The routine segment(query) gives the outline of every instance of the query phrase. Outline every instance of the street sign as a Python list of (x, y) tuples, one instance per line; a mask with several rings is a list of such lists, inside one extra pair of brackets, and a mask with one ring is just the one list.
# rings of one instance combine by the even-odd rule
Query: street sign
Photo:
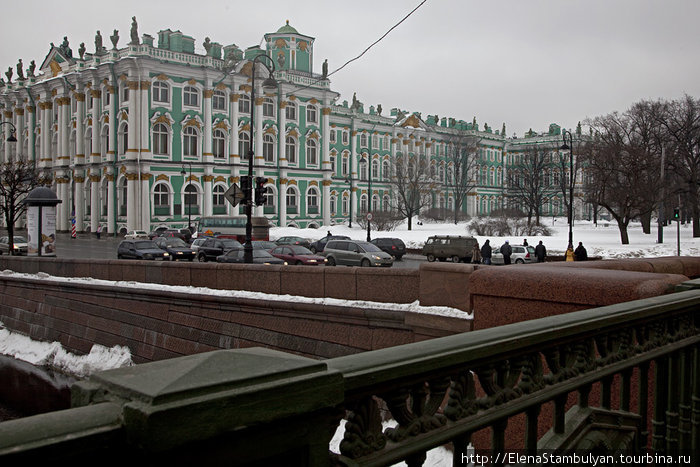
[(224, 194), (225, 199), (233, 206), (237, 206), (240, 202), (244, 200), (246, 196), (244, 192), (240, 188), (237, 184), (233, 183), (229, 188)]
[(367, 220), (370, 221), (372, 220), (372, 213), (370, 213), (368, 212), (366, 216)]

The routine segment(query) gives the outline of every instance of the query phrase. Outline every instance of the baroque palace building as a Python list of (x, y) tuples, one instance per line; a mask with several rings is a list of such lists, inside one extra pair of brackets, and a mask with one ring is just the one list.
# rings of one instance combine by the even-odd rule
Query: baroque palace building
[[(343, 223), (366, 211), (369, 202), (373, 211), (391, 210), (395, 199), (391, 181), (392, 163), (404, 155), (429, 158), (435, 182), (434, 207), (452, 210), (455, 203), (448, 182), (452, 166), (448, 155), (455, 138), (478, 137), (478, 166), (474, 168), (475, 185), (462, 209), (469, 216), (487, 215), (507, 203), (506, 172), (519, 153), (536, 144), (559, 146), (562, 131), (553, 124), (548, 134), (507, 138), (504, 132), (471, 122), (392, 110), (384, 116), (380, 106), (367, 108), (353, 96), (352, 103), (338, 101), (340, 95), (331, 89), (325, 62), (323, 73), (314, 73), (313, 38), (300, 33), (287, 23), (276, 32), (265, 34), (265, 48), (226, 46), (204, 39), (205, 55), (195, 53), (194, 39), (178, 31), (161, 30), (156, 40), (147, 33), (139, 37), (135, 18), (128, 44), (119, 48), (118, 30), (110, 37), (112, 49), (105, 48), (98, 30), (93, 53), (88, 53), (83, 42), (75, 56), (66, 37), (60, 47), (53, 44), (36, 74), (33, 60), (25, 74), (21, 60), (15, 77), (10, 67), (0, 89), (2, 119), (15, 125), (18, 143), (5, 142), (12, 128), (5, 124), (0, 157), (5, 161), (24, 157), (50, 176), (60, 203), (57, 207), (56, 231), (70, 231), (73, 217), (78, 231), (95, 231), (100, 224), (110, 233), (134, 229), (149, 230), (161, 225), (181, 227), (203, 215), (243, 215), (243, 206), (233, 207), (224, 200), (225, 191), (247, 173), (247, 153), (252, 140), (255, 150), (255, 175), (268, 178), (265, 204), (254, 211), (280, 226), (315, 227)], [(252, 59), (264, 52), (274, 61), (278, 91), (267, 95), (256, 89), (256, 102), (250, 102)], [(565, 205), (553, 198), (543, 214), (566, 215)], [(368, 194), (368, 169), (373, 177)], [(583, 214), (579, 197), (576, 215)], [(255, 114), (253, 129), (250, 124), (251, 109)]]

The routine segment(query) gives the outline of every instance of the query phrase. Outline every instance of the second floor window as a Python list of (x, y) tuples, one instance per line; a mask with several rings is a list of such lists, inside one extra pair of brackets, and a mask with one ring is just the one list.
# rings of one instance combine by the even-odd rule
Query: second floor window
[(214, 110), (225, 111), (226, 109), (226, 103), (225, 94), (221, 91), (217, 90), (213, 92), (212, 101), (212, 106)]
[(289, 102), (286, 107), (285, 110), (286, 119), (289, 120), (296, 121), (297, 117), (297, 111), (296, 104)]
[(163, 82), (157, 81), (153, 83), (152, 90), (153, 101), (161, 103), (169, 103), (169, 86)]
[(153, 128), (153, 154), (158, 155), (168, 155), (168, 144), (169, 134), (166, 126), (162, 123), (157, 123)]
[(274, 103), (272, 99), (270, 98), (265, 98), (263, 102), (263, 116), (268, 117), (274, 117)]
[(239, 112), (243, 114), (250, 114), (250, 97), (246, 95), (242, 95), (239, 100), (238, 103), (239, 108)]
[(195, 107), (199, 107), (198, 98), (198, 92), (197, 88), (190, 86), (186, 86), (183, 91), (183, 105), (188, 106)]
[(315, 106), (313, 105), (309, 105), (306, 109), (306, 116), (307, 124), (312, 123), (317, 123), (317, 110)]
[(197, 131), (194, 127), (190, 126), (185, 128), (184, 132), (183, 143), (183, 156), (198, 156), (198, 135)]
[(226, 140), (225, 133), (220, 129), (216, 129), (213, 133), (212, 151), (215, 158), (220, 159), (225, 159), (225, 138)]

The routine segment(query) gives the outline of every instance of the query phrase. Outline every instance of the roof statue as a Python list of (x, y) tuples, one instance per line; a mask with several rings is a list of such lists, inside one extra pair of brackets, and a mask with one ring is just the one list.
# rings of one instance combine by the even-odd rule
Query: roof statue
[(504, 137), (506, 134), (506, 126), (504, 122), (503, 124), (501, 133)]
[(81, 60), (85, 59), (84, 58), (84, 55), (86, 51), (85, 43), (83, 42), (82, 41), (78, 50), (79, 55)]
[(477, 120), (476, 122), (476, 118), (474, 115), (473, 120), (472, 124), (474, 128), (475, 126), (476, 128)]
[(139, 45), (138, 28), (138, 26), (135, 15), (134, 17), (133, 15), (130, 33), (131, 39), (130, 45)]
[(356, 97), (356, 92), (354, 92), (351, 106), (351, 109), (358, 109), (360, 104)]
[(382, 112), (382, 108), (381, 104), (378, 104), (377, 108), (377, 112), (380, 117)]
[(36, 65), (35, 60), (32, 60), (30, 63), (28, 70), (28, 77), (35, 77), (35, 73)]
[(282, 52), (280, 52), (277, 57), (278, 67), (279, 69), (283, 69), (285, 64), (286, 59), (284, 53)]
[(23, 66), (22, 59), (20, 58), (16, 66), (17, 72), (18, 80), (24, 80), (25, 78), (23, 72)]
[(103, 42), (101, 34), (99, 30), (96, 32), (94, 44), (95, 42), (95, 55), (100, 55), (105, 52), (104, 51)]
[(326, 79), (328, 76), (328, 61), (326, 58), (322, 66), (322, 75), (323, 79)]
[(580, 120), (577, 125), (576, 132), (576, 134), (580, 136), (582, 131), (581, 124)]
[(110, 36), (110, 39), (113, 45), (113, 49), (115, 49), (117, 48), (117, 44), (119, 40), (119, 36), (118, 31), (117, 29), (114, 29), (113, 35)]
[(212, 45), (209, 37), (206, 37), (204, 42), (203, 45), (204, 48), (206, 52), (206, 55), (209, 55), (212, 47)]
[(64, 35), (63, 41), (60, 47), (59, 47), (62, 53), (65, 57), (72, 58), (72, 51), (69, 46), (69, 42), (66, 35), (65, 37)]
[(8, 80), (8, 84), (11, 84), (12, 80), (13, 73), (12, 68), (12, 67), (8, 67), (8, 69), (6, 73), (5, 74)]

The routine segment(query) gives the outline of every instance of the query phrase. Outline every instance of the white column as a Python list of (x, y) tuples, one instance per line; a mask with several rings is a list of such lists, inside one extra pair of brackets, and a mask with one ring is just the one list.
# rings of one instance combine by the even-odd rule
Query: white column
[(235, 178), (240, 177), (240, 170), (237, 168), (240, 163), (240, 154), (238, 154), (239, 140), (238, 130), (239, 122), (239, 112), (238, 103), (240, 95), (235, 93), (231, 93), (229, 99), (229, 112), (231, 129), (229, 136), (229, 162), (232, 164), (231, 169), (231, 176)]
[(330, 139), (329, 135), (330, 131), (330, 125), (329, 125), (331, 109), (326, 101), (326, 107), (322, 107), (321, 111), (322, 123), (322, 139), (321, 144), (322, 150), (323, 172), (322, 195), (322, 207), (323, 225), (329, 226), (331, 223), (330, 200), (330, 187), (332, 174), (330, 160)]
[(15, 152), (15, 156), (17, 160), (21, 159), (28, 160), (28, 154), (24, 154), (24, 146), (25, 114), (25, 109), (22, 107), (18, 107), (15, 109), (17, 133), (16, 136), (17, 140)]
[(212, 98), (214, 90), (212, 89), (205, 89), (203, 93), (204, 98), (203, 101), (204, 113), (203, 117), (204, 121), (203, 132), (203, 146), (202, 159), (204, 163), (213, 163), (212, 142)]
[[(150, 159), (151, 153), (150, 148), (150, 132), (149, 109), (150, 105), (149, 97), (150, 81), (141, 81), (140, 86), (140, 98), (138, 103), (139, 107), (139, 120), (140, 130), (137, 136), (137, 147), (140, 152), (140, 159), (142, 162), (145, 158)], [(150, 214), (148, 220), (150, 225)]]
[(36, 129), (36, 111), (35, 107), (31, 106), (27, 106), (26, 110), (27, 110), (28, 139), (27, 161), (35, 161), (36, 159), (35, 147)]
[(140, 224), (137, 228), (151, 232), (150, 231), (150, 223), (151, 217), (150, 202), (151, 198), (150, 193), (150, 185), (149, 181), (152, 174), (146, 174), (142, 172), (141, 177), (141, 194), (140, 198), (141, 206), (141, 220)]
[(90, 155), (90, 161), (94, 164), (99, 164), (101, 161), (101, 124), (100, 120), (101, 114), (101, 92), (98, 90), (90, 90), (93, 101), (92, 114), (92, 151)]
[[(254, 167), (257, 166), (257, 170), (254, 168), (253, 176), (264, 176), (264, 161), (262, 148), (263, 136), (263, 124), (262, 105), (265, 97), (256, 97), (254, 105), (255, 118), (254, 141), (255, 139), (253, 157)], [(254, 206), (253, 213), (254, 216), (263, 216), (264, 209), (263, 206)], [(262, 95), (262, 91), (260, 88), (260, 92)]]
[[(11, 145), (5, 142), (4, 149), (4, 153), (3, 162), (8, 162), (12, 160)], [(13, 113), (12, 110), (5, 110), (3, 113), (3, 122), (12, 122)], [(2, 125), (4, 128), (4, 133), (2, 136), (3, 140), (5, 141), (10, 137), (12, 128), (10, 125)]]
[(116, 175), (112, 171), (110, 167), (107, 174), (108, 186), (107, 190), (108, 194), (107, 207), (107, 233), (112, 234), (116, 231), (115, 212), (115, 208), (114, 204), (115, 198), (115, 179)]
[(284, 175), (280, 173), (279, 184), (279, 227), (285, 227), (287, 223), (286, 197), (287, 184), (286, 171), (283, 171)]
[[(138, 151), (138, 136), (140, 125), (140, 121), (138, 108), (139, 90), (139, 81), (128, 81), (126, 84), (129, 89), (128, 118), (128, 125), (127, 148), (125, 148), (125, 153), (127, 160), (136, 160)], [(130, 226), (128, 230), (132, 230)]]
[[(85, 228), (84, 215), (85, 217), (84, 208), (84, 186), (85, 178), (82, 173), (79, 175), (74, 175), (74, 184), (75, 210), (76, 228), (77, 232), (83, 232)], [(71, 226), (69, 222), (69, 231)]]
[[(85, 125), (84, 121), (85, 117), (85, 93), (76, 93), (75, 98), (77, 102), (76, 117), (76, 153), (74, 162), (72, 163), (81, 165), (84, 164), (87, 159), (85, 157)], [(83, 218), (79, 218), (79, 222), (83, 222)]]
[(358, 199), (356, 191), (359, 180), (357, 180), (358, 173), (357, 168), (358, 163), (357, 160), (357, 133), (355, 129), (355, 122), (353, 118), (350, 135), (351, 138), (350, 143), (351, 143), (350, 156), (350, 165), (351, 179), (354, 179), (353, 187), (350, 193), (350, 204), (351, 218), (357, 220), (357, 203)]
[(100, 185), (101, 177), (99, 174), (99, 168), (97, 171), (90, 174), (91, 192), (91, 217), (90, 232), (95, 232), (96, 231), (100, 221), (101, 204), (100, 195)]
[(136, 229), (137, 215), (137, 191), (136, 186), (138, 182), (138, 173), (131, 173), (127, 172), (125, 176), (127, 180), (127, 201), (126, 205), (127, 213), (127, 230), (131, 230)]

